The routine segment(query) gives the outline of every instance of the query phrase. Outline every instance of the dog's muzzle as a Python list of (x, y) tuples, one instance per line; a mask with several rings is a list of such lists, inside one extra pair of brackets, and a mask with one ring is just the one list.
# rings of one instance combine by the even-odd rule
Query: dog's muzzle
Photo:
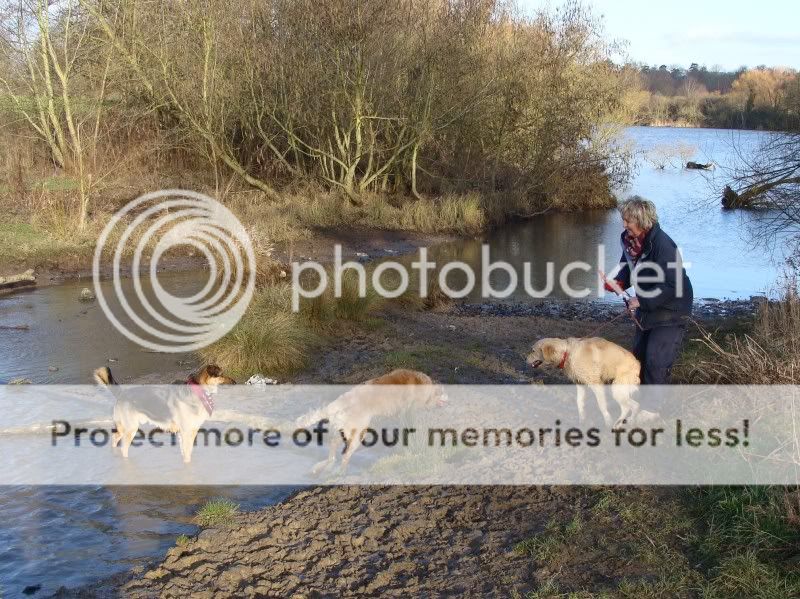
[(531, 366), (534, 368), (538, 368), (543, 362), (542, 360), (533, 360), (535, 361), (531, 362)]

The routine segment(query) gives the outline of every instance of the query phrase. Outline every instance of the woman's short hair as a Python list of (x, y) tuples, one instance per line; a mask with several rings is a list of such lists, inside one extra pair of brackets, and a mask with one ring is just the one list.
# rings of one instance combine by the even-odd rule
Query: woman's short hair
[(638, 195), (634, 195), (623, 201), (619, 207), (620, 213), (625, 220), (634, 222), (641, 228), (645, 230), (649, 230), (658, 222), (658, 218), (655, 206), (651, 201), (645, 199)]

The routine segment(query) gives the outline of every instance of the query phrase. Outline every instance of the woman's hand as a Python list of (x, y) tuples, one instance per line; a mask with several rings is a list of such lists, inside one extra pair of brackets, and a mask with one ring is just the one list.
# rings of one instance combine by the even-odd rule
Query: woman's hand
[(632, 312), (641, 306), (637, 297), (631, 297), (627, 302), (627, 307), (630, 312)]

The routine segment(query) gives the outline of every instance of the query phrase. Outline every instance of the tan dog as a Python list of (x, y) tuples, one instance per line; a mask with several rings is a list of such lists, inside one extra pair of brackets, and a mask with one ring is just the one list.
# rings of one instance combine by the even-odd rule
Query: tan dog
[[(300, 426), (308, 426), (325, 419), (329, 421), (332, 430), (329, 457), (313, 467), (312, 474), (317, 474), (323, 470), (331, 468), (335, 464), (337, 452), (342, 443), (345, 443), (345, 450), (342, 457), (341, 468), (345, 470), (352, 455), (360, 446), (365, 432), (374, 417), (395, 415), (405, 410), (442, 406), (448, 401), (442, 385), (435, 385), (429, 376), (421, 372), (403, 369), (396, 369), (387, 374), (367, 381), (351, 389), (323, 408), (297, 419), (296, 424)], [(384, 391), (377, 386), (394, 386)], [(404, 386), (409, 389), (397, 389), (396, 386)]]
[[(610, 384), (612, 396), (620, 407), (621, 413), (614, 426), (619, 425), (626, 419), (632, 421), (640, 411), (638, 403), (631, 397), (640, 383), (640, 363), (632, 353), (618, 345), (602, 338), (545, 338), (536, 342), (527, 358), (527, 362), (535, 368), (543, 364), (551, 365), (563, 369), (566, 376), (578, 385), (577, 403), (580, 420), (585, 421), (585, 386), (589, 387), (595, 396), (606, 425), (611, 427), (612, 421), (608, 408), (603, 385)], [(648, 412), (641, 415), (656, 416)]]
[(111, 443), (112, 448), (120, 444), (122, 456), (127, 458), (130, 446), (141, 424), (151, 423), (165, 431), (176, 432), (180, 435), (180, 448), (184, 463), (190, 463), (196, 434), (204, 421), (210, 417), (214, 409), (213, 395), (217, 392), (217, 386), (221, 384), (235, 384), (234, 380), (222, 374), (222, 369), (215, 365), (208, 365), (189, 377), (184, 386), (174, 388), (167, 391), (164, 387), (144, 387), (121, 390), (108, 367), (97, 368), (93, 373), (96, 383), (109, 388), (116, 400), (113, 413), (113, 418), (116, 431), (112, 434)]

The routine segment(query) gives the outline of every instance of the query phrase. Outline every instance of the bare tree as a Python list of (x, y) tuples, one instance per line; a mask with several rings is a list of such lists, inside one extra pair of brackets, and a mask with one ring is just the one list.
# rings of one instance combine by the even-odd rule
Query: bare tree
[(85, 226), (92, 180), (86, 164), (87, 127), (91, 127), (91, 143), (96, 146), (105, 91), (105, 71), (101, 88), (96, 93), (92, 102), (77, 111), (76, 68), (86, 56), (88, 21), (77, 9), (77, 1), (71, 0), (52, 6), (44, 0), (35, 0), (31, 2), (20, 1), (7, 7), (4, 32), (9, 61), (21, 67), (0, 79), (16, 110), (45, 143), (55, 164), (77, 176), (79, 195), (78, 224), (81, 231)]
[(739, 151), (740, 166), (732, 172), (732, 185), (740, 206), (765, 209), (755, 222), (757, 234), (768, 239), (779, 237), (800, 235), (800, 132), (788, 132), (781, 134), (768, 134), (757, 151), (750, 156), (745, 152)]

